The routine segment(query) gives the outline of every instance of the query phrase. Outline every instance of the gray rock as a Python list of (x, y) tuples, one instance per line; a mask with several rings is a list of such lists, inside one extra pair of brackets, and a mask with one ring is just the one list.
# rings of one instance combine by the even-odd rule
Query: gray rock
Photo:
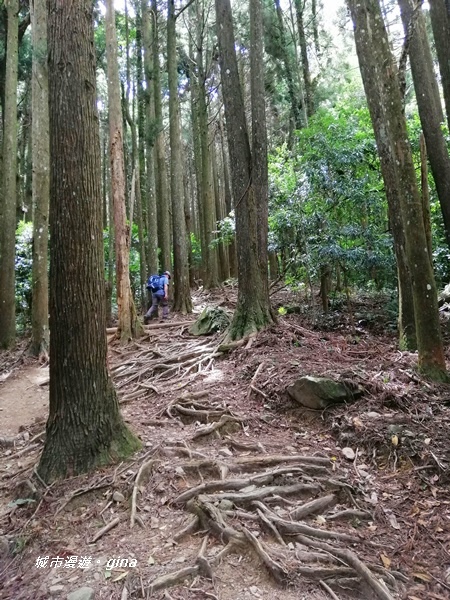
[(331, 379), (322, 377), (305, 376), (300, 378), (291, 385), (287, 387), (287, 392), (292, 399), (306, 407), (317, 410), (321, 410), (333, 404), (354, 400), (362, 395), (363, 391), (354, 384), (335, 381)]
[(49, 591), (50, 596), (57, 596), (60, 594), (64, 591), (64, 586), (62, 585), (54, 585), (50, 586), (48, 591)]
[(119, 491), (115, 491), (113, 494), (113, 501), (117, 503), (121, 503), (125, 502), (125, 498), (123, 494), (120, 492)]
[(94, 600), (94, 596), (95, 594), (93, 589), (89, 587), (83, 587), (72, 592), (67, 595), (67, 600)]

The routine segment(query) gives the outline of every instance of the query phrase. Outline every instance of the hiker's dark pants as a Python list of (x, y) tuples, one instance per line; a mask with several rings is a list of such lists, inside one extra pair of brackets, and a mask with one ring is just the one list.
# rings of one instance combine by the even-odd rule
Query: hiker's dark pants
[(160, 304), (162, 307), (162, 315), (163, 319), (168, 318), (169, 311), (168, 304), (168, 300), (163, 297), (165, 296), (160, 296), (156, 294), (152, 293), (152, 305), (148, 311), (145, 316), (151, 319), (158, 316), (158, 309)]

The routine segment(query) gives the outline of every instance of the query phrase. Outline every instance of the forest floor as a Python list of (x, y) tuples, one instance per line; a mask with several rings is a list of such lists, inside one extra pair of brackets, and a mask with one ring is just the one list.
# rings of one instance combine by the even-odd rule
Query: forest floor
[[(41, 366), (26, 354), (26, 341), (13, 353), (0, 355), (0, 600), (91, 599), (287, 600), (374, 599), (442, 600), (450, 597), (450, 386), (430, 383), (415, 372), (416, 354), (398, 351), (393, 322), (388, 321), (386, 297), (352, 299), (351, 311), (344, 305), (321, 317), (304, 301), (284, 290), (273, 296), (275, 308), (297, 304), (299, 312), (280, 316), (277, 324), (229, 352), (220, 353), (221, 335), (197, 339), (188, 333), (187, 319), (173, 314), (168, 325), (147, 327), (144, 337), (123, 347), (109, 335), (109, 367), (118, 390), (124, 419), (143, 442), (143, 450), (129, 461), (47, 486), (34, 474), (45, 436), (48, 393), (48, 366)], [(304, 374), (351, 381), (365, 391), (360, 400), (321, 411), (308, 410), (290, 400), (285, 388)], [(195, 299), (197, 314), (205, 304), (233, 308), (236, 294), (229, 290), (212, 295), (198, 293)]]

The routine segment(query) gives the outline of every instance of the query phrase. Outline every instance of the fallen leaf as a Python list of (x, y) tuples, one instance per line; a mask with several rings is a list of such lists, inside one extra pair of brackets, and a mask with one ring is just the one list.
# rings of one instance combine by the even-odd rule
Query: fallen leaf
[(317, 516), (316, 521), (317, 524), (322, 525), (326, 524), (326, 520), (322, 515), (318, 515), (320, 516)]
[(389, 514), (388, 517), (388, 519), (392, 527), (397, 530), (401, 529), (400, 525), (398, 523), (396, 518), (394, 514)]
[(353, 423), (356, 428), (362, 428), (363, 426), (363, 422), (358, 417), (354, 417), (353, 419)]
[(380, 557), (381, 559), (385, 568), (388, 569), (389, 569), (391, 565), (391, 561), (387, 556), (382, 553), (381, 552)]
[(431, 581), (432, 578), (428, 575), (426, 573), (422, 573), (414, 572), (412, 573), (413, 577), (414, 577), (420, 580), (428, 582)]
[(125, 578), (128, 574), (128, 572), (127, 571), (120, 573), (118, 576), (111, 580), (113, 582), (117, 582)]
[(397, 435), (394, 435), (391, 437), (391, 441), (394, 446), (398, 446), (398, 437)]

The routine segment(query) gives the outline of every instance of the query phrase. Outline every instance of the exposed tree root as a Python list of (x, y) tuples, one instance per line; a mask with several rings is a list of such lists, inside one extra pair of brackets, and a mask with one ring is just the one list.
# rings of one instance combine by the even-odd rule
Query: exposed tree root
[(218, 432), (221, 428), (231, 423), (235, 425), (243, 423), (241, 419), (229, 415), (223, 414), (218, 422), (207, 425), (197, 430), (192, 436), (192, 440), (198, 439), (200, 437), (208, 435), (214, 432)]
[(393, 597), (385, 586), (376, 579), (365, 564), (351, 551), (347, 549), (335, 548), (335, 547), (325, 543), (316, 541), (304, 536), (300, 536), (299, 539), (303, 544), (314, 548), (323, 550), (332, 554), (340, 559), (354, 569), (358, 574), (370, 587), (380, 600), (393, 600)]
[(133, 489), (131, 502), (130, 523), (131, 528), (134, 526), (136, 518), (137, 504), (137, 495), (140, 489), (143, 485), (145, 478), (148, 477), (155, 462), (155, 459), (151, 459), (151, 460), (144, 462), (141, 466), (136, 477)]
[(337, 497), (333, 494), (318, 498), (307, 503), (297, 508), (290, 513), (289, 517), (295, 520), (303, 519), (311, 514), (321, 512), (326, 509), (333, 505), (337, 502)]

